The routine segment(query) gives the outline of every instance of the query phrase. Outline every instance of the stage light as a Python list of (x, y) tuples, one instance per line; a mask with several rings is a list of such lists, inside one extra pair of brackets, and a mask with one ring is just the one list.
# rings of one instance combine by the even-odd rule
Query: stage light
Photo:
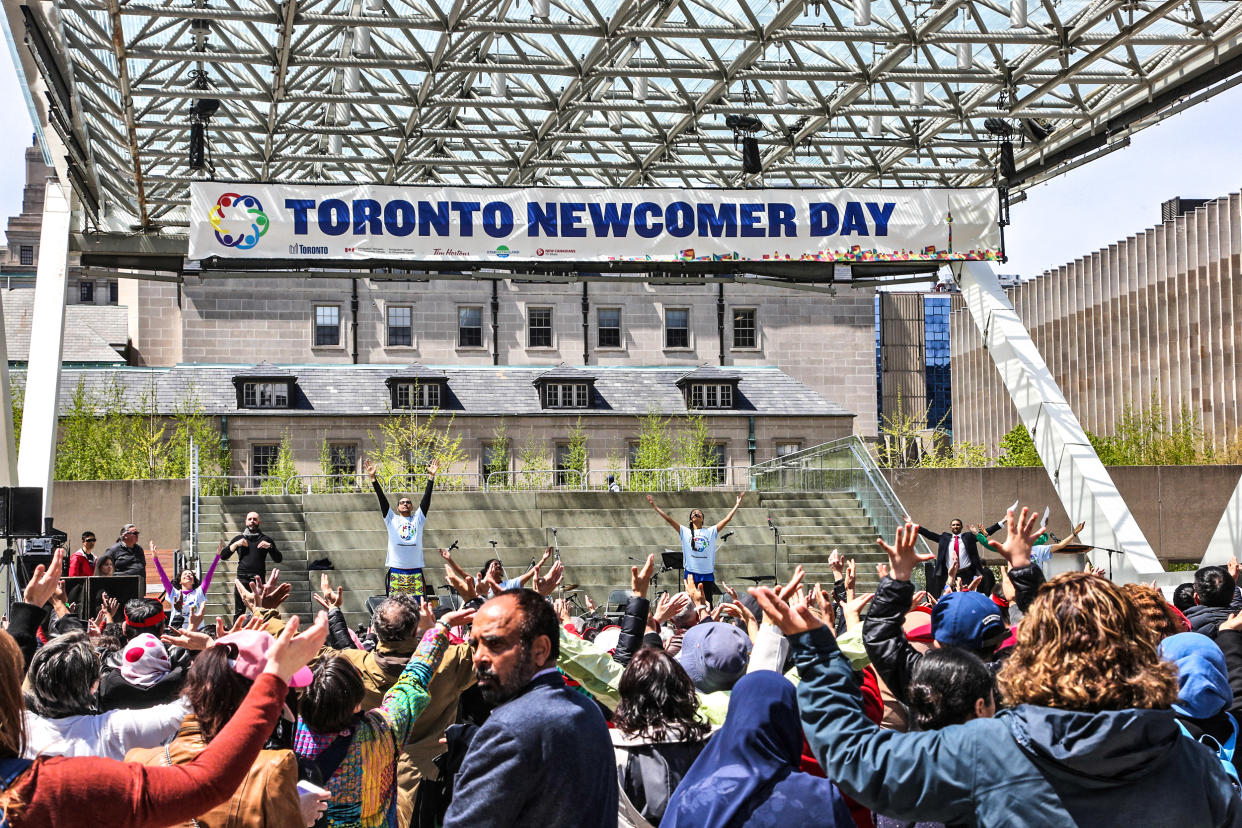
[(788, 103), (788, 85), (786, 80), (782, 79), (777, 79), (773, 81), (773, 102), (777, 105), (784, 105)]
[(959, 43), (957, 46), (957, 69), (965, 71), (971, 69), (973, 64), (973, 51), (971, 43)]
[(493, 72), (491, 76), (491, 84), (490, 93), (493, 98), (507, 98), (507, 78), (504, 72)]
[(1000, 144), (999, 163), (1000, 175), (1009, 181), (1016, 177), (1016, 165), (1014, 155), (1012, 142), (1007, 138)]
[(872, 20), (871, 13), (871, 0), (854, 0), (853, 9), (855, 26), (864, 27), (871, 25)]
[(757, 117), (748, 114), (740, 115), (732, 114), (726, 116), (725, 125), (729, 128), (737, 132), (757, 132), (763, 129), (762, 123)]
[(205, 98), (195, 100), (190, 109), (190, 112), (193, 117), (204, 120), (210, 119), (218, 110), (220, 106), (220, 102), (218, 99)]
[(743, 171), (747, 174), (759, 174), (762, 170), (762, 164), (760, 151), (757, 139), (752, 136), (747, 136), (742, 139), (742, 161)]
[(873, 115), (869, 117), (868, 135), (874, 138), (878, 138), (882, 137), (883, 131), (883, 126), (882, 117), (879, 115)]
[(1010, 28), (1024, 28), (1027, 24), (1027, 5), (1026, 0), (1011, 0), (1010, 13)]
[(205, 165), (205, 123), (196, 120), (191, 123), (190, 128), (189, 151), (188, 165), (192, 170), (202, 170)]
[(923, 107), (925, 100), (925, 82), (921, 80), (916, 80), (911, 82), (910, 87), (910, 102), (913, 107)]

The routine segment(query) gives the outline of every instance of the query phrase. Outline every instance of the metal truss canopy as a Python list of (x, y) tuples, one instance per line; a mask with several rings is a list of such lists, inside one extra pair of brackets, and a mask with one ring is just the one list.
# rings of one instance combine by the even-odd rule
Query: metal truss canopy
[[(101, 229), (179, 230), (187, 221), (188, 184), (193, 180), (418, 184), (738, 187), (977, 186), (998, 183), (999, 132), (1011, 129), (1016, 164), (1006, 183), (1019, 191), (1083, 153), (1106, 148), (1186, 102), (1233, 84), (1242, 70), (1242, 5), (1234, 0), (641, 0), (103, 0), (4, 0), (8, 25), (19, 38), (22, 71), (57, 166)], [(745, 174), (737, 135), (725, 122), (732, 113), (758, 117), (762, 171)], [(206, 165), (190, 169), (191, 107), (204, 98), (221, 102), (206, 124)]]

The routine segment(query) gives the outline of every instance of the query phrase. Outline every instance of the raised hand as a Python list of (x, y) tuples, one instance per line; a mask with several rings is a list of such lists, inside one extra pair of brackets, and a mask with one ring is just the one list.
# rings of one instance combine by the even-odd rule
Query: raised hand
[(208, 634), (187, 629), (169, 630), (159, 638), (163, 644), (170, 646), (178, 646), (187, 650), (198, 651), (205, 650), (213, 644), (212, 638)]
[(325, 570), (321, 575), (320, 589), (322, 594), (322, 598), (319, 594), (313, 596), (318, 603), (327, 611), (334, 607), (341, 607), (343, 602), (343, 593), (345, 588), (343, 585), (334, 591), (331, 587), (329, 576)]
[(654, 554), (649, 554), (641, 569), (636, 566), (631, 566), (631, 590), (635, 596), (646, 598), (648, 592), (651, 579), (654, 573), (654, 564), (655, 558)]
[(429, 478), (434, 479), (439, 470), (439, 458), (433, 458), (426, 468), (426, 472)]
[(702, 585), (695, 583), (693, 576), (690, 574), (685, 575), (685, 591), (692, 599), (696, 607), (706, 605)]
[(366, 458), (363, 463), (364, 472), (374, 481), (376, 479), (377, 471), (375, 463), (370, 458)]
[(833, 573), (834, 580), (842, 580), (844, 577), (844, 571), (845, 561), (838, 549), (834, 548), (830, 554), (828, 559), (828, 563)]
[(1227, 563), (1227, 569), (1229, 573), (1236, 581), (1239, 573), (1239, 562), (1236, 555), (1232, 555)]
[(1016, 589), (1011, 580), (1009, 575), (1011, 567), (1007, 565), (1002, 568), (1002, 593), (1007, 602), (1012, 604), (1016, 601), (1017, 593)]
[(553, 602), (553, 606), (558, 618), (562, 624), (567, 623), (572, 616), (568, 603), (565, 599), (557, 599)]
[(61, 577), (63, 557), (63, 549), (57, 548), (54, 552), (50, 563), (47, 567), (41, 564), (36, 567), (27, 585), (23, 591), (23, 602), (41, 607), (48, 603), (56, 593)]
[(874, 593), (864, 593), (848, 601), (842, 605), (842, 611), (845, 618), (846, 626), (846, 630), (852, 630), (862, 623), (862, 611), (866, 606), (874, 597)]
[(916, 547), (918, 528), (917, 524), (907, 523), (897, 529), (894, 544), (890, 545), (881, 538), (877, 538), (877, 544), (887, 552), (889, 559), (890, 575), (894, 580), (909, 581), (912, 576), (914, 565), (935, 559), (935, 554), (918, 554)]
[(189, 621), (188, 625), (190, 630), (199, 630), (206, 613), (206, 607), (205, 603), (196, 611), (192, 611), (189, 615)]
[(989, 541), (989, 547), (1003, 556), (1011, 567), (1019, 567), (1029, 565), (1031, 551), (1034, 541), (1042, 534), (1042, 530), (1038, 527), (1039, 513), (1033, 511), (1028, 507), (1023, 507), (1020, 514), (1016, 518), (1012, 507), (1007, 513), (1005, 522), (1007, 537), (1003, 543), (992, 540)]
[(299, 621), (298, 616), (293, 616), (267, 653), (267, 662), (264, 672), (276, 675), (286, 683), (319, 652), (327, 638), (328, 630), (327, 614), (321, 611), (317, 617), (315, 623), (302, 633), (298, 635)]
[(799, 564), (795, 569), (793, 575), (790, 580), (785, 586), (780, 588), (778, 595), (782, 601), (787, 601), (800, 588), (805, 575), (804, 568)]
[(445, 624), (450, 628), (468, 626), (471, 622), (476, 611), (474, 608), (465, 608), (445, 614), (439, 621)]
[(446, 579), (450, 585), (462, 598), (466, 602), (474, 600), (477, 596), (477, 589), (474, 577), (469, 575), (459, 576), (448, 567), (446, 567)]
[(812, 599), (815, 607), (819, 612), (821, 617), (830, 629), (835, 629), (835, 609), (829, 593), (822, 589), (821, 583), (816, 583), (813, 588)]
[(686, 592), (681, 592), (674, 595), (669, 593), (663, 594), (658, 601), (652, 617), (658, 625), (668, 622), (682, 613), (691, 605), (691, 598)]
[(416, 637), (420, 639), (425, 632), (433, 627), (436, 621), (435, 612), (430, 603), (424, 600), (419, 607), (419, 616), (416, 628)]
[(108, 623), (114, 623), (121, 610), (119, 599), (105, 593), (101, 593), (103, 598), (101, 610), (106, 613)]
[(647, 496), (646, 494), (646, 499), (649, 504), (653, 506), (655, 505), (654, 498), (652, 495), (648, 494)]
[(877, 563), (876, 568), (878, 577), (882, 579), (889, 576), (889, 568), (888, 564), (882, 563)]
[(845, 586), (847, 599), (851, 600), (855, 597), (856, 589), (856, 561), (852, 558), (847, 561), (845, 568)]
[(589, 614), (593, 614), (597, 611), (597, 606), (589, 594), (584, 594), (583, 597), (584, 604)]
[(979, 575), (972, 579), (972, 580), (966, 588), (969, 591), (977, 591), (983, 580), (983, 576)]
[(557, 561), (552, 567), (546, 578), (541, 574), (537, 573), (535, 577), (535, 590), (544, 597), (550, 596), (562, 582), (564, 577), (564, 570), (561, 562)]
[(806, 595), (799, 593), (788, 603), (769, 587), (754, 587), (748, 590), (755, 597), (766, 616), (787, 636), (800, 634), (824, 626), (811, 610)]

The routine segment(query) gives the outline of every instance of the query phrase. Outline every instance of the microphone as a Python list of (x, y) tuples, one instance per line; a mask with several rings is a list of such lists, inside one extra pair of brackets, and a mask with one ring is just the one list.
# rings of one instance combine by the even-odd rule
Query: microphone
[(498, 543), (498, 541), (494, 539), (489, 539), (488, 541), (490, 545), (491, 544), (493, 552), (494, 552), (495, 548)]
[(556, 527), (552, 527), (551, 530), (553, 535), (555, 536), (557, 533), (557, 529)]
[(720, 537), (720, 541), (723, 542), (727, 541), (735, 532), (730, 530)]
[(769, 528), (773, 528), (773, 524), (772, 519), (770, 515), (768, 515), (766, 521), (767, 519), (767, 524)]
[(450, 552), (459, 548), (459, 543), (458, 539), (454, 539), (454, 540), (448, 550)]

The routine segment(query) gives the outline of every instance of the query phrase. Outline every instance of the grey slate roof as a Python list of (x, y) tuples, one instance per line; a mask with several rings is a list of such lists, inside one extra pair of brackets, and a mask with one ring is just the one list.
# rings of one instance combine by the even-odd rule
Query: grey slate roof
[[(115, 347), (124, 347), (128, 340), (128, 310), (124, 306), (66, 305), (62, 362), (72, 364), (125, 364)], [(2, 298), (4, 307), (3, 320), (9, 362), (27, 362), (29, 358), (33, 310), (34, 290), (30, 289), (5, 290)]]
[[(254, 366), (220, 365), (180, 365), (170, 368), (64, 369), (60, 393), (62, 406), (67, 406), (80, 380), (88, 388), (103, 389), (115, 378), (135, 401), (152, 391), (159, 413), (173, 413), (194, 399), (205, 414), (238, 416), (345, 415), (375, 416), (389, 413), (391, 396), (385, 380), (404, 369), (398, 365), (344, 365), (278, 366), (298, 379), (294, 409), (257, 410), (238, 409), (233, 377), (253, 372)], [(587, 409), (543, 409), (534, 379), (550, 369), (546, 366), (436, 366), (446, 376), (447, 392), (442, 400), (442, 411), (460, 416), (497, 415), (581, 414), (586, 417), (604, 415), (686, 414), (687, 408), (676, 381), (687, 372), (685, 367), (629, 367), (589, 366), (595, 377), (594, 407)], [(770, 367), (739, 367), (730, 369), (740, 377), (736, 409), (701, 411), (706, 416), (853, 416), (851, 412), (830, 401), (778, 369)], [(15, 371), (14, 378), (24, 383), (24, 371)]]

